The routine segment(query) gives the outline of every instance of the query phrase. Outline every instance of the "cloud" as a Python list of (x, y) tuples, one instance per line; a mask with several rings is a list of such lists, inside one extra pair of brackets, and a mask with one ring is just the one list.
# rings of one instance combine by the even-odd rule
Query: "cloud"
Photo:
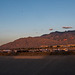
[(48, 30), (52, 31), (54, 29), (51, 28)]
[(67, 27), (63, 27), (61, 28), (68, 29), (72, 28), (73, 27), (69, 27), (65, 26)]

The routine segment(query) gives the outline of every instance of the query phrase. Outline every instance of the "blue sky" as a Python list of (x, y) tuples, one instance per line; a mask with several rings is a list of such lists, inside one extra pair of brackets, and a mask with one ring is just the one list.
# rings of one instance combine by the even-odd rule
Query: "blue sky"
[(48, 30), (51, 28), (55, 29), (53, 31), (64, 31), (66, 30), (61, 28), (64, 26), (69, 26), (74, 27), (70, 30), (75, 30), (75, 0), (0, 0), (0, 45), (2, 45), (2, 44), (10, 42), (19, 38), (21, 38), (31, 36), (39, 36), (43, 34), (47, 34), (51, 32), (53, 32)]

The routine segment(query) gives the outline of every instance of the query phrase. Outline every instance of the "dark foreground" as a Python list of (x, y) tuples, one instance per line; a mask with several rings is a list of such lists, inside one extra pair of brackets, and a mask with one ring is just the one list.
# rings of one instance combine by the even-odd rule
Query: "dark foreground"
[(11, 57), (7, 56), (0, 56), (0, 75), (75, 75), (75, 56), (71, 55), (72, 56), (9, 56)]

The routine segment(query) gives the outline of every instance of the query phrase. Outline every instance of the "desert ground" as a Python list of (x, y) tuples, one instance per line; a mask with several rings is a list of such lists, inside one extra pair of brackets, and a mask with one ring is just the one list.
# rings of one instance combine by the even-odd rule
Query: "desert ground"
[(67, 55), (63, 56), (59, 55), (57, 56), (0, 56), (0, 75), (75, 75), (75, 55), (69, 55), (65, 56)]

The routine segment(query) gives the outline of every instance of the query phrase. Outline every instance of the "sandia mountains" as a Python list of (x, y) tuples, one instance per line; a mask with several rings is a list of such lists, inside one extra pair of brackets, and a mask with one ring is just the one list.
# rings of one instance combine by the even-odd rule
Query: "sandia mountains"
[(71, 44), (75, 44), (75, 30), (70, 30), (72, 31), (58, 32), (60, 31), (53, 32), (49, 34), (45, 34), (41, 36), (37, 37), (33, 37), (23, 38), (18, 39), (12, 42), (10, 42), (1, 46), (0, 45), (0, 49), (7, 49), (20, 48), (35, 48), (40, 47), (44, 45), (50, 46), (55, 45), (62, 45)]

